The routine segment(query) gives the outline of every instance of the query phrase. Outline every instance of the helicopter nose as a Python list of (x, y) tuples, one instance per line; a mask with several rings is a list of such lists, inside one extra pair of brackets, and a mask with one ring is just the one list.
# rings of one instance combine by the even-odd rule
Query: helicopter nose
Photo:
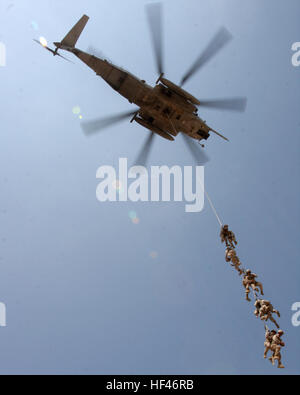
[(200, 129), (200, 130), (197, 131), (197, 134), (201, 137), (206, 140), (208, 139), (210, 135), (209, 133), (205, 131)]

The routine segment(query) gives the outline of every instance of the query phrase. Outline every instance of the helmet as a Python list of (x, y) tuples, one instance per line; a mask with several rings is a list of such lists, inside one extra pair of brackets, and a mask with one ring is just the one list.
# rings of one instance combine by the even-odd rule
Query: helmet
[(248, 268), (246, 271), (246, 274), (250, 274), (251, 272), (250, 268), (249, 270)]
[(279, 330), (278, 333), (279, 335), (283, 335), (285, 333), (281, 330)]

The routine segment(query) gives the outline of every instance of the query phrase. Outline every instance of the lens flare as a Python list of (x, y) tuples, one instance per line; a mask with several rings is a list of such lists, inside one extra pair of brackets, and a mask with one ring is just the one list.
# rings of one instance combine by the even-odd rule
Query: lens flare
[(36, 21), (32, 21), (31, 23), (31, 27), (35, 30), (37, 31), (38, 29), (38, 25)]
[(150, 256), (152, 259), (156, 259), (158, 257), (158, 253), (155, 251), (151, 251), (150, 254)]
[(39, 42), (40, 40), (40, 44), (44, 47), (47, 47), (47, 41), (44, 37), (40, 37)]
[(75, 115), (79, 115), (81, 111), (80, 107), (78, 106), (74, 106), (72, 110), (73, 114)]
[(133, 220), (136, 218), (137, 218), (137, 213), (134, 211), (130, 211), (129, 214), (129, 218)]
[(121, 190), (122, 186), (122, 185), (121, 181), (117, 180), (113, 181), (112, 185), (115, 190), (119, 192)]

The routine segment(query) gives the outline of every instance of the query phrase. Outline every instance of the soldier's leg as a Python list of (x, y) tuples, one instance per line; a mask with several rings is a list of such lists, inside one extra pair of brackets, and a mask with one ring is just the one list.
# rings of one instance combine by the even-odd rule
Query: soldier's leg
[(231, 266), (235, 268), (235, 270), (238, 270), (237, 264), (235, 263), (234, 262)]
[(281, 353), (279, 353), (278, 364), (278, 368), (282, 369), (285, 368), (283, 364), (282, 365), (281, 357)]
[(271, 344), (269, 342), (265, 342), (264, 344), (265, 348), (264, 353), (264, 359), (266, 359), (268, 352), (271, 348), (270, 349)]
[(235, 267), (236, 271), (237, 270), (239, 275), (242, 275), (243, 273), (243, 272), (239, 266), (239, 264), (235, 265)]
[(275, 363), (274, 359), (276, 350), (276, 346), (271, 344), (270, 349), (272, 353), (272, 355), (273, 356), (269, 357), (269, 361), (272, 363), (273, 367)]
[(263, 288), (262, 283), (258, 282), (256, 282), (256, 286), (259, 287), (260, 291), (261, 291), (261, 295), (264, 295), (263, 290)]
[(275, 365), (275, 357), (274, 356), (275, 352), (273, 350), (273, 354), (270, 358), (269, 356), (269, 359), (273, 366)]
[(279, 346), (277, 346), (275, 350), (274, 359), (273, 357), (274, 362), (276, 359), (278, 362), (278, 368), (284, 368), (284, 367), (281, 361), (281, 347)]
[(276, 310), (273, 310), (274, 313), (277, 314), (277, 315), (280, 319), (280, 312)]
[(246, 296), (246, 300), (250, 302), (251, 301), (249, 297), (250, 289), (249, 290), (249, 285), (247, 284), (245, 288), (246, 288), (245, 291)]
[(241, 275), (243, 274), (243, 270), (240, 268), (241, 262), (239, 261), (236, 266), (236, 270), (240, 273), (238, 274)]
[(274, 319), (272, 315), (269, 316), (270, 321), (274, 323), (278, 330), (280, 328), (278, 324), (275, 319)]
[(254, 293), (257, 292), (258, 292), (258, 288), (256, 287), (255, 283), (251, 283), (251, 288), (253, 289)]

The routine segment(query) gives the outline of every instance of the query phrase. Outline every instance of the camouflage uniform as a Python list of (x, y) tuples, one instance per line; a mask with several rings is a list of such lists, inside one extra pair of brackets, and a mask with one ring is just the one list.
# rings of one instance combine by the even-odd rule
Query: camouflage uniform
[(272, 315), (273, 313), (277, 314), (278, 317), (280, 317), (280, 315), (279, 311), (275, 310), (270, 302), (266, 300), (262, 300), (261, 303), (261, 307), (259, 313), (261, 320), (267, 321), (268, 319), (275, 324), (276, 327), (279, 328), (279, 326), (275, 319), (274, 319)]
[(279, 330), (278, 333), (273, 336), (272, 341), (272, 347), (273, 355), (269, 359), (272, 363), (274, 365), (276, 359), (278, 362), (278, 368), (284, 368), (284, 366), (281, 361), (281, 348), (285, 346), (285, 343), (281, 340), (281, 336), (285, 333), (281, 330)]
[(252, 271), (248, 269), (245, 274), (243, 278), (243, 284), (245, 288), (246, 298), (247, 301), (251, 301), (249, 297), (250, 290), (250, 286), (252, 288), (255, 293), (255, 291), (257, 292), (259, 291), (257, 287), (259, 287), (262, 295), (264, 295), (263, 290), (262, 284), (261, 283), (256, 281), (256, 279), (257, 275), (251, 272)]
[(272, 346), (273, 336), (277, 335), (275, 330), (271, 330), (271, 332), (265, 325), (265, 330), (266, 330), (265, 334), (265, 338), (264, 347), (265, 347), (264, 354), (264, 358), (266, 358), (269, 350), (274, 351), (272, 350)]
[(241, 263), (238, 257), (237, 258), (236, 252), (235, 250), (229, 247), (227, 247), (225, 255), (225, 258), (226, 262), (232, 262), (231, 266), (233, 266), (239, 273), (239, 275), (243, 274), (245, 272), (240, 268), (241, 264)]
[(257, 299), (254, 304), (255, 308), (256, 308), (254, 312), (254, 315), (257, 317), (259, 317), (260, 313), (260, 310), (262, 306), (262, 300), (258, 299)]
[(224, 225), (221, 229), (220, 234), (221, 241), (222, 243), (225, 242), (226, 246), (226, 247), (230, 247), (234, 249), (237, 244), (237, 242), (235, 236), (233, 232), (229, 230), (228, 225)]

